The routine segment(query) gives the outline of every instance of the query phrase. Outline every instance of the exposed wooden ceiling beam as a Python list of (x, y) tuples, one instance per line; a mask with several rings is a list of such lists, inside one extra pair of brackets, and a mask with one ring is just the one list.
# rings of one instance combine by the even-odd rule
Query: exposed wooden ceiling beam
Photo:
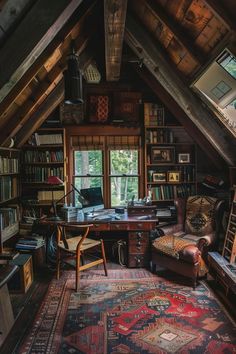
[(64, 94), (64, 82), (62, 79), (55, 88), (49, 95), (42, 104), (39, 108), (31, 117), (21, 129), (17, 134), (15, 137), (15, 144), (17, 148), (19, 148), (24, 144), (26, 143), (29, 138), (43, 123), (47, 118), (56, 108), (59, 105), (63, 98)]
[(186, 130), (193, 139), (201, 148), (211, 160), (215, 166), (219, 169), (225, 167), (225, 162), (222, 158), (205, 137), (192, 122), (187, 115), (179, 105), (173, 98), (163, 87), (148, 70), (148, 69), (143, 66), (141, 69), (138, 65), (133, 65), (134, 69), (143, 81), (147, 83), (150, 88), (163, 103), (168, 109), (178, 120), (185, 128)]
[(118, 81), (120, 77), (120, 73), (122, 54), (123, 42), (125, 22), (126, 18), (127, 4), (127, 0), (104, 0), (104, 17), (105, 39), (105, 51), (106, 73), (106, 81)]
[(17, 31), (8, 40), (0, 52), (0, 67), (1, 71), (0, 80), (0, 103), (10, 91), (34, 63), (47, 47), (56, 35), (65, 24), (73, 13), (78, 7), (81, 4), (82, 0), (71, 0), (69, 3), (68, 0), (50, 0), (50, 7), (47, 0), (38, 0), (27, 14), (24, 19), (19, 25)]
[(202, 102), (180, 79), (175, 72), (173, 72), (165, 59), (157, 49), (155, 44), (147, 33), (134, 18), (127, 16), (126, 23), (125, 39), (127, 43), (139, 58), (144, 60), (144, 64), (159, 82), (171, 96), (180, 106), (186, 114), (216, 150), (230, 166), (234, 166), (236, 162), (236, 158), (232, 146), (236, 149), (235, 138), (231, 140), (225, 127), (219, 122), (216, 119), (205, 106)]
[[(23, 128), (21, 127), (29, 121), (34, 113), (51, 92), (53, 91), (55, 87), (62, 78), (63, 71), (66, 67), (65, 59), (61, 58), (61, 60), (56, 64), (48, 74), (44, 81), (39, 85), (33, 93), (32, 98), (27, 100), (19, 109), (16, 114), (12, 117), (1, 127), (2, 133), (0, 137), (0, 145), (4, 145), (11, 137), (15, 138), (16, 134)], [(85, 48), (89, 39), (80, 38), (78, 39), (79, 43), (75, 40), (75, 46), (77, 50), (79, 56)], [(86, 65), (90, 59), (88, 58), (86, 53), (83, 53), (80, 58), (80, 65)]]
[(199, 63), (202, 64), (206, 61), (206, 55), (200, 49), (195, 46), (192, 40), (188, 39), (187, 35), (186, 34), (186, 29), (184, 34), (184, 32), (180, 25), (172, 18), (172, 19), (167, 15), (162, 7), (156, 3), (150, 0), (146, 0), (146, 5), (149, 10), (153, 15), (157, 18), (172, 32), (174, 36), (177, 40), (186, 50), (191, 56), (191, 57)]
[[(29, 69), (23, 77), (18, 82), (0, 104), (0, 110), (1, 114), (0, 119), (0, 126), (5, 123), (5, 116), (8, 116), (4, 112), (13, 104), (17, 97), (24, 89), (30, 82), (47, 60), (51, 56), (55, 50), (60, 49), (62, 42), (68, 46), (68, 52), (69, 50), (69, 45), (67, 39), (71, 37), (71, 33), (73, 32), (75, 28), (78, 28), (78, 20), (79, 24), (88, 19), (89, 24), (92, 24), (94, 21), (95, 12), (96, 8), (94, 6), (95, 3), (91, 1), (86, 1), (86, 5), (84, 8), (83, 3), (81, 6), (72, 16), (63, 28), (57, 33), (56, 37), (52, 39), (52, 41), (45, 50), (42, 55), (39, 56), (35, 62)], [(87, 32), (94, 33), (95, 29), (94, 26), (87, 25)], [(67, 50), (64, 47), (63, 50)]]

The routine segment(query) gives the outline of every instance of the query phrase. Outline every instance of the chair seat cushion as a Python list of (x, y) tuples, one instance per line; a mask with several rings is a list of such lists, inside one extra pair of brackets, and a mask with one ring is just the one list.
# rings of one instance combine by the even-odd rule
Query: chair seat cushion
[(153, 243), (153, 247), (158, 251), (165, 254), (175, 258), (180, 259), (188, 263), (194, 264), (199, 262), (200, 256), (201, 258), (201, 253), (197, 246), (196, 246), (192, 240), (186, 239), (183, 237), (176, 237), (173, 235), (166, 235), (156, 239)]
[[(77, 248), (77, 246), (81, 239), (81, 236), (77, 236), (79, 237), (73, 237), (66, 240), (68, 247), (66, 247), (63, 241), (60, 241), (58, 246), (63, 249), (71, 252), (75, 252)], [(88, 238), (86, 238), (83, 242), (81, 246), (81, 251), (83, 251), (91, 248), (101, 244), (101, 241), (99, 240), (95, 240)]]

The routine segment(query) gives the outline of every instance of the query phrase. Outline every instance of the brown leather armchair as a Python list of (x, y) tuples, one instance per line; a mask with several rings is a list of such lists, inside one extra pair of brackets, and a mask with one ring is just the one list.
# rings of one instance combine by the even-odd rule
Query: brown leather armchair
[(178, 220), (177, 224), (168, 226), (162, 229), (164, 235), (155, 239), (152, 243), (152, 268), (155, 269), (157, 265), (171, 270), (191, 279), (195, 288), (198, 278), (206, 275), (208, 271), (206, 263), (208, 251), (214, 249), (217, 244), (217, 237), (221, 226), (221, 222), (225, 207), (225, 201), (206, 196), (196, 195), (188, 198), (187, 201), (184, 199), (176, 201), (178, 212)]

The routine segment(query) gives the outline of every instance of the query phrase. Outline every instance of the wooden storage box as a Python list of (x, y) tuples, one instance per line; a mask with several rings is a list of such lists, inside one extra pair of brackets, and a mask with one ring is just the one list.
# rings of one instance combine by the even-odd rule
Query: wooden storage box
[(11, 261), (9, 263), (13, 265), (18, 265), (19, 269), (14, 275), (9, 282), (8, 285), (9, 290), (12, 292), (26, 293), (33, 281), (33, 269), (32, 256), (27, 254), (20, 254), (18, 257)]
[(128, 206), (127, 208), (127, 212), (128, 216), (150, 216), (155, 217), (157, 208), (155, 205), (152, 206), (148, 206), (142, 205), (140, 206)]

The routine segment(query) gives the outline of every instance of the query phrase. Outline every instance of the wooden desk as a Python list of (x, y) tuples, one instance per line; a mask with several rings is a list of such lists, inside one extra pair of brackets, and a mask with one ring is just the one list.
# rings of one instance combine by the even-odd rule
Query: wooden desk
[[(92, 224), (91, 231), (97, 233), (99, 237), (106, 237), (106, 232), (115, 233), (119, 231), (119, 237), (124, 237), (120, 235), (123, 230), (128, 240), (128, 245), (127, 249), (128, 253), (128, 267), (143, 267), (148, 265), (150, 260), (150, 231), (155, 229), (157, 225), (161, 227), (168, 223), (162, 223), (158, 224), (158, 218), (154, 217), (140, 220), (138, 216), (128, 216), (126, 212), (125, 214), (119, 214), (119, 220), (115, 219), (115, 215), (109, 220), (96, 220), (96, 217), (93, 218), (89, 217), (84, 217), (80, 220), (76, 219), (71, 219), (68, 222), (62, 221), (58, 223), (77, 224), (81, 225), (84, 224)], [(43, 222), (50, 223), (47, 219)]]

